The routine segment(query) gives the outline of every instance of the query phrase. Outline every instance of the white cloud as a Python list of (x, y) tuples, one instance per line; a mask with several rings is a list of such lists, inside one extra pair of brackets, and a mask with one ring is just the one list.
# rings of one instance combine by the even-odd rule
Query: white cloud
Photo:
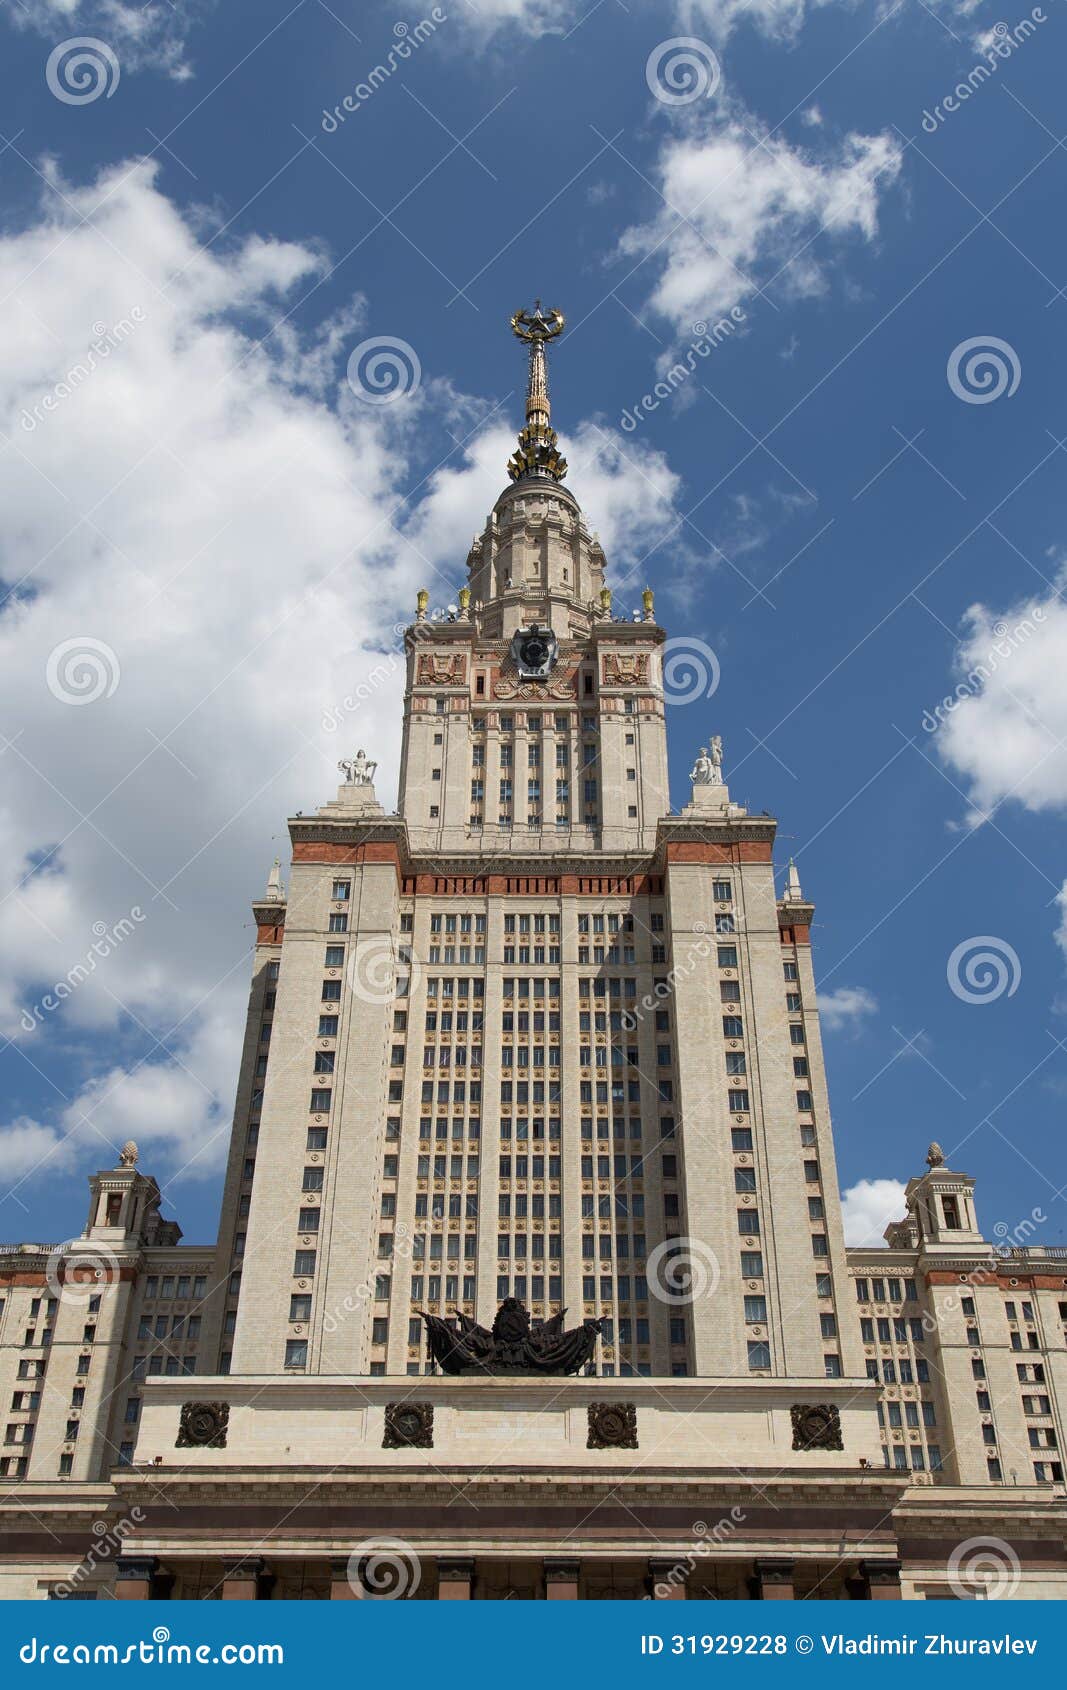
[(902, 153), (898, 142), (888, 135), (848, 135), (835, 149), (816, 156), (778, 136), (761, 145), (745, 113), (720, 103), (710, 117), (694, 118), (687, 132), (670, 136), (661, 148), (656, 176), (665, 204), (649, 222), (627, 229), (619, 244), (623, 256), (649, 259), (661, 269), (649, 302), (685, 336), (696, 321), (717, 318), (770, 283), (774, 295), (812, 296), (827, 285), (820, 255), (827, 241), (875, 237), (880, 196), (900, 173)]
[[(1036, 595), (998, 615), (983, 605), (972, 606), (963, 619), (963, 633), (954, 668), (957, 687), (924, 721), (939, 720), (935, 741), (938, 754), (962, 779), (974, 808), (971, 820), (978, 821), (1003, 802), (1014, 800), (1033, 812), (1067, 808), (1067, 691), (1062, 683), (1067, 661), (1067, 608), (1055, 590), (1046, 596)], [(1053, 584), (1056, 590), (1067, 584), (1067, 569), (1061, 568)]]
[(877, 1012), (877, 1002), (871, 993), (864, 988), (841, 987), (828, 992), (818, 994), (818, 1006), (821, 1023), (824, 1029), (835, 1032), (848, 1029), (855, 1030), (865, 1018)]
[[(681, 0), (678, 10), (679, 19), (688, 28), (704, 27), (715, 42), (724, 42), (740, 24), (747, 23), (771, 40), (791, 40), (799, 33), (809, 9), (808, 0)], [(831, 0), (811, 0), (810, 10), (828, 4)]]
[(882, 1178), (878, 1179), (863, 1179), (842, 1192), (844, 1233), (846, 1244), (858, 1246), (880, 1245), (883, 1241), (883, 1234), (888, 1225), (905, 1217), (904, 1185), (898, 1180)]
[(114, 51), (120, 63), (120, 72), (153, 69), (182, 81), (193, 73), (185, 57), (185, 37), (189, 28), (207, 12), (215, 0), (183, 0), (180, 8), (161, 0), (145, 5), (142, 0), (34, 0), (31, 6), (8, 4), (7, 15), (17, 28), (34, 28), (55, 44), (67, 37), (90, 36), (102, 40)]
[[(46, 1168), (107, 1164), (127, 1136), (142, 1142), (152, 1172), (216, 1165), (226, 1139), (248, 985), (249, 899), (261, 892), (272, 856), (286, 854), (285, 817), (334, 797), (337, 758), (362, 743), (380, 760), (379, 798), (392, 806), (399, 749), (402, 665), (381, 663), (424, 583), (438, 604), (459, 584), (469, 540), (502, 487), (513, 434), (497, 422), (436, 471), (434, 464), (486, 409), (425, 371), (421, 389), (399, 405), (362, 406), (339, 377), (351, 344), (371, 331), (354, 300), (309, 339), (271, 325), (326, 271), (320, 250), (258, 238), (201, 249), (203, 236), (158, 189), (150, 165), (110, 170), (86, 188), (56, 182), (30, 226), (0, 238), (0, 491), (5, 517), (0, 628), (0, 1031), (63, 1091), (31, 1118), (19, 1102), (0, 1134), (0, 1168), (19, 1178), (48, 1151)], [(570, 441), (575, 487), (593, 523), (624, 559), (671, 521), (676, 479), (661, 457), (646, 458), (644, 480), (624, 463), (620, 439), (585, 422)], [(114, 690), (78, 707), (48, 687), (49, 657), (68, 642), (90, 641)], [(375, 668), (385, 678), (334, 733), (325, 723)], [(136, 906), (145, 916), (100, 960), (92, 947)], [(90, 343), (110, 347), (87, 369)], [(429, 469), (416, 504), (406, 495)]]
[(1065, 881), (1055, 900), (1060, 913), (1059, 923), (1055, 935), (1056, 943), (1067, 958), (1067, 881)]

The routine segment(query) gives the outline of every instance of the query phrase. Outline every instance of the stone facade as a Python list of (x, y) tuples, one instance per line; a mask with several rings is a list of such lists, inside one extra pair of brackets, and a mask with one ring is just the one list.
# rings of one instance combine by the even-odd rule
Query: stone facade
[[(947, 1169), (936, 1145), (883, 1249), (845, 1248), (810, 943), (812, 913), (794, 873), (776, 890), (773, 817), (748, 815), (712, 770), (680, 814), (669, 809), (662, 631), (648, 592), (634, 616), (614, 616), (603, 554), (574, 498), (548, 469), (519, 475), (501, 496), (468, 559), (469, 586), (447, 620), (429, 617), (425, 594), (406, 637), (408, 668), (398, 814), (386, 816), (358, 759), (332, 802), (292, 820), (289, 890), (276, 870), (255, 909), (257, 940), (219, 1236), (207, 1249), (183, 1244), (129, 1145), (119, 1168), (95, 1174), (85, 1235), (64, 1247), (22, 1244), (0, 1251), (0, 1394), (7, 1412), (0, 1463), (0, 1595), (233, 1596), (851, 1596), (988, 1594), (962, 1587), (958, 1552), (977, 1536), (998, 1539), (1013, 1595), (1067, 1596), (1061, 1418), (1067, 1398), (1067, 1252), (983, 1240), (969, 1177)], [(427, 1361), (420, 1311), (490, 1322), (503, 1298), (604, 1322), (595, 1367), (574, 1380), (441, 1378)], [(402, 1541), (401, 1591), (378, 1586), (382, 1538)]]

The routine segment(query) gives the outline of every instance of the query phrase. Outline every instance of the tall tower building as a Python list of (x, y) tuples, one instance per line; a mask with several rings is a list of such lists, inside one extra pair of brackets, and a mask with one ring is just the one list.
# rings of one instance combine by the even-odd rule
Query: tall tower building
[(530, 351), (525, 423), (501, 494), (471, 549), (457, 610), (432, 618), (424, 592), (409, 632), (398, 814), (383, 814), (364, 752), (347, 764), (336, 801), (290, 822), (293, 866), (286, 898), (276, 876), (257, 914), (260, 940), (223, 1221), (230, 1258), (219, 1301), (219, 1367), (239, 1373), (410, 1374), (427, 1367), (419, 1310), (488, 1322), (505, 1296), (527, 1303), (536, 1321), (565, 1308), (605, 1322), (596, 1367), (606, 1375), (862, 1377), (853, 1327), (839, 1320), (844, 1251), (809, 944), (811, 913), (792, 871), (782, 897), (775, 890), (772, 820), (731, 803), (717, 742), (697, 760), (690, 803), (672, 813), (668, 790), (663, 632), (646, 589), (640, 612), (616, 614), (604, 554), (571, 491), (551, 420), (546, 353), (563, 320), (539, 308), (512, 321)]
[(934, 1143), (881, 1247), (845, 1249), (810, 944), (812, 912), (792, 863), (776, 885), (773, 820), (730, 799), (719, 740), (694, 703), (674, 717), (695, 753), (682, 808), (670, 807), (666, 746), (673, 650), (646, 588), (632, 610), (583, 515), (551, 424), (547, 358), (564, 320), (539, 307), (512, 320), (530, 355), (525, 417), (503, 490), (471, 548), (457, 606), (433, 612), (424, 590), (407, 633), (398, 811), (385, 813), (365, 749), (343, 760), (337, 798), (292, 820), (288, 886), (277, 861), (258, 901), (251, 989), (217, 1244), (185, 1244), (132, 1140), (90, 1183), (90, 1217), (79, 1240), (0, 1246), (0, 1532), (0, 1596), (741, 1598), (1067, 1596), (1063, 1446), (1067, 1392), (1067, 1251), (1033, 1244), (1028, 1221), (996, 1245), (980, 1233), (972, 1180)]

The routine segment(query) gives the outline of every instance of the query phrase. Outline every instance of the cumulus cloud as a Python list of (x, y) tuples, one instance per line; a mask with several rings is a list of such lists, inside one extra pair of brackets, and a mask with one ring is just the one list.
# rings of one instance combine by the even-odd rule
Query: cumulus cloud
[(650, 260), (660, 273), (649, 302), (683, 335), (692, 333), (694, 322), (716, 317), (749, 299), (758, 288), (772, 284), (776, 295), (813, 296), (826, 289), (826, 277), (820, 255), (825, 240), (875, 239), (880, 198), (900, 173), (902, 155), (899, 143), (889, 135), (848, 134), (836, 147), (814, 154), (777, 135), (758, 146), (752, 121), (738, 108), (717, 101), (711, 115), (692, 118), (684, 132), (673, 134), (662, 144), (655, 176), (665, 204), (649, 221), (626, 230), (619, 243), (622, 256)]
[[(394, 625), (410, 618), (419, 585), (443, 604), (460, 582), (468, 543), (502, 486), (512, 431), (427, 369), (419, 388), (394, 405), (363, 405), (342, 378), (349, 349), (372, 328), (357, 297), (307, 335), (280, 321), (306, 295), (305, 319), (329, 259), (316, 247), (260, 237), (202, 247), (205, 231), (160, 192), (150, 164), (112, 168), (85, 187), (57, 182), (25, 227), (0, 237), (0, 291), (9, 301), (0, 323), (0, 494), (6, 519), (0, 590), (0, 1030), (14, 1044), (5, 1057), (36, 1094), (50, 1078), (52, 1105), (29, 1114), (19, 1101), (0, 1133), (0, 1167), (13, 1177), (108, 1161), (127, 1136), (145, 1144), (154, 1173), (214, 1167), (225, 1143), (247, 994), (250, 898), (261, 892), (272, 856), (285, 853), (284, 817), (334, 796), (337, 758), (363, 743), (380, 761), (379, 798), (394, 803), (403, 676)], [(672, 521), (676, 480), (663, 459), (647, 460), (644, 480), (626, 470), (620, 440), (587, 421), (567, 443), (588, 519), (623, 555)], [(355, 712), (342, 704), (367, 682)]]
[(1058, 590), (1067, 584), (1067, 567), (1060, 569), (1048, 595), (1036, 595), (999, 614), (980, 604), (967, 610), (954, 668), (956, 685), (929, 720), (938, 722), (934, 743), (942, 759), (961, 776), (974, 806), (972, 820), (978, 821), (1000, 804), (1012, 799), (1031, 811), (1062, 810), (1067, 804), (1067, 696), (1062, 682), (1067, 656), (1067, 611)]
[(902, 1220), (907, 1212), (904, 1197), (905, 1187), (900, 1181), (886, 1178), (862, 1179), (842, 1192), (844, 1233), (846, 1244), (858, 1246), (881, 1245), (886, 1227), (892, 1222)]
[(864, 988), (841, 987), (834, 990), (818, 993), (818, 1006), (822, 1027), (828, 1031), (854, 1030), (868, 1017), (877, 1012), (878, 1004), (872, 994)]

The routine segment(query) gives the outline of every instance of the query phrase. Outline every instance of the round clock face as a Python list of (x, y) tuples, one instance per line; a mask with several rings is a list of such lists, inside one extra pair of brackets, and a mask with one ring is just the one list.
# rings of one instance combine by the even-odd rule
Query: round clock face
[(558, 645), (555, 635), (549, 630), (536, 627), (521, 631), (514, 636), (512, 648), (514, 657), (522, 677), (538, 679), (547, 677), (555, 661)]

